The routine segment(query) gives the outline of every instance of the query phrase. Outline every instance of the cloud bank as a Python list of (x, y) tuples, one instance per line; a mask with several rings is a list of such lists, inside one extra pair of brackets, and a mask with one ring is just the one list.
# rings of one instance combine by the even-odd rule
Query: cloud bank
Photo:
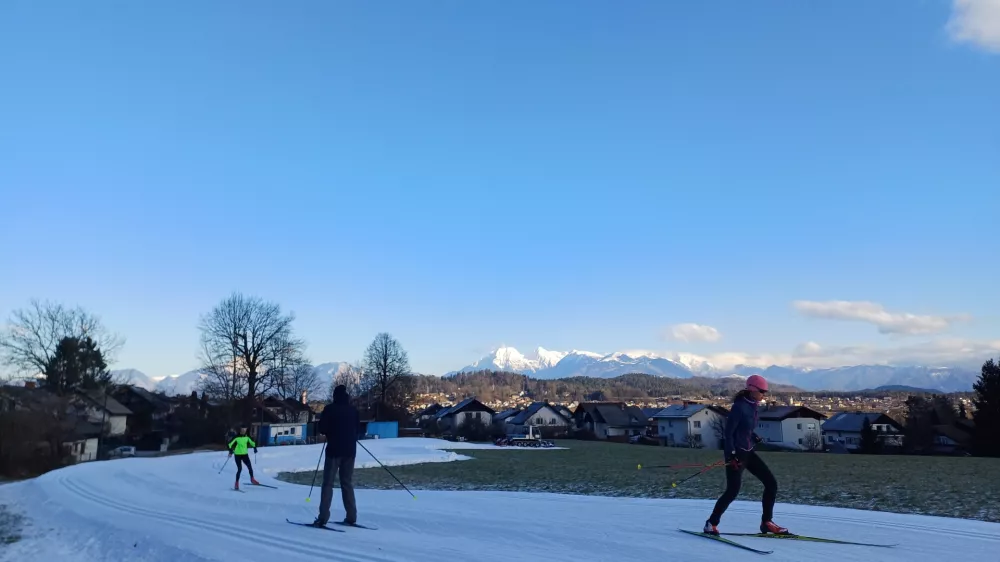
[(721, 333), (715, 328), (710, 326), (693, 323), (685, 323), (672, 326), (668, 329), (667, 338), (685, 342), (693, 342), (697, 341), (704, 342), (715, 342), (721, 339)]
[(917, 335), (935, 334), (945, 331), (955, 322), (968, 319), (968, 315), (944, 316), (920, 315), (901, 312), (889, 312), (880, 304), (867, 301), (800, 301), (793, 302), (793, 307), (802, 314), (809, 317), (869, 323), (877, 327), (878, 331), (884, 334)]
[(953, 10), (946, 28), (952, 39), (957, 42), (970, 44), (991, 52), (1000, 53), (1000, 0), (953, 0)]
[(961, 366), (978, 370), (986, 359), (1000, 356), (1000, 340), (970, 340), (955, 338), (947, 339), (943, 338), (900, 346), (890, 347), (868, 345), (836, 346), (827, 347), (811, 341), (800, 344), (788, 353), (749, 353), (734, 351), (710, 354), (702, 356), (672, 351), (657, 353), (658, 355), (687, 363), (707, 362), (720, 369), (730, 369), (737, 365), (745, 365), (755, 367), (767, 367), (773, 365), (807, 368), (831, 368), (858, 365), (916, 365), (933, 367), (944, 366)]

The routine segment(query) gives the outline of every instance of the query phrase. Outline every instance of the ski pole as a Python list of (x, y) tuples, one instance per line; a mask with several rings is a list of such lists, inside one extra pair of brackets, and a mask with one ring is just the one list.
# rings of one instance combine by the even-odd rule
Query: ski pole
[(689, 464), (665, 465), (652, 465), (644, 466), (641, 464), (638, 465), (638, 470), (642, 470), (644, 468), (648, 469), (659, 468), (673, 469), (686, 468), (703, 468), (711, 465), (695, 463), (687, 463)]
[(725, 464), (724, 461), (718, 461), (718, 462), (708, 465), (704, 468), (698, 472), (678, 482), (673, 482), (672, 487), (676, 488), (677, 486), (708, 471), (722, 466)]
[(218, 473), (219, 474), (221, 474), (222, 470), (223, 470), (228, 462), (228, 460), (230, 457), (228, 454), (227, 457), (224, 463), (220, 469)]
[(310, 500), (312, 491), (315, 484), (316, 477), (318, 473), (320, 463), (323, 457), (324, 451), (325, 453), (326, 443), (324, 442), (320, 455), (317, 461), (317, 465), (314, 474), (309, 494), (306, 500), (308, 503)]
[(374, 459), (409, 493), (415, 499), (417, 498), (393, 473), (384, 465), (357, 439), (357, 443)]

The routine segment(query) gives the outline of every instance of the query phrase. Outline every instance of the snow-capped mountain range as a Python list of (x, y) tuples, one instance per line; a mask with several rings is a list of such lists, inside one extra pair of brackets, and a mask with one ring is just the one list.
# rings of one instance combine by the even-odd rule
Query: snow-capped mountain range
[(870, 389), (890, 385), (908, 386), (949, 392), (958, 391), (970, 391), (979, 373), (968, 368), (889, 365), (862, 365), (820, 369), (813, 369), (774, 365), (765, 367), (740, 365), (725, 369), (718, 367), (707, 360), (692, 354), (678, 353), (663, 356), (647, 352), (618, 352), (606, 354), (575, 350), (568, 352), (551, 351), (541, 347), (536, 348), (529, 357), (514, 348), (505, 346), (499, 348), (474, 363), (447, 375), (484, 370), (516, 372), (540, 379), (555, 379), (579, 376), (602, 378), (611, 378), (630, 373), (640, 373), (681, 378), (696, 376), (721, 377), (760, 374), (775, 382), (793, 385), (806, 390), (821, 390), (840, 391)]
[[(162, 392), (169, 395), (188, 395), (197, 388), (199, 383), (205, 376), (200, 370), (194, 370), (179, 375), (157, 376), (150, 376), (136, 369), (121, 369), (112, 372), (121, 378), (123, 382), (144, 388), (153, 392)], [(348, 362), (331, 362), (321, 364), (314, 367), (314, 371), (320, 380), (322, 391), (318, 399), (325, 399), (327, 390), (336, 376), (350, 367)]]
[[(444, 376), (486, 370), (522, 373), (540, 379), (553, 379), (577, 377), (611, 378), (626, 374), (637, 373), (682, 378), (697, 376), (718, 377), (736, 376), (746, 377), (752, 374), (763, 374), (769, 381), (793, 385), (802, 389), (840, 391), (871, 389), (883, 386), (905, 386), (937, 390), (945, 392), (970, 391), (979, 374), (978, 370), (961, 367), (933, 367), (914, 365), (861, 365), (819, 369), (772, 365), (766, 367), (743, 365), (723, 369), (696, 355), (680, 353), (663, 356), (647, 352), (617, 352), (605, 354), (576, 350), (567, 352), (553, 351), (538, 346), (528, 357), (512, 347), (503, 346), (460, 370), (449, 372)], [(184, 395), (191, 394), (203, 376), (198, 370), (176, 375), (152, 377), (134, 369), (114, 371), (131, 383), (152, 391)], [(336, 376), (350, 367), (348, 362), (330, 362), (318, 365), (314, 368), (323, 389), (322, 398)]]

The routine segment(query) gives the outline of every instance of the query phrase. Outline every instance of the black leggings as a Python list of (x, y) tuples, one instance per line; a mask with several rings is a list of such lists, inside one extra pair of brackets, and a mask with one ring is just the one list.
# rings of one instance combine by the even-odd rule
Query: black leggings
[(246, 465), (248, 472), (251, 478), (255, 477), (254, 476), (253, 471), (250, 461), (249, 455), (235, 455), (236, 464), (237, 466), (236, 480), (238, 483), (242, 470), (242, 464)]
[(743, 459), (741, 469), (737, 470), (726, 464), (727, 488), (717, 502), (709, 520), (711, 524), (718, 525), (722, 515), (739, 494), (742, 478), (743, 467), (760, 480), (764, 487), (762, 502), (763, 509), (762, 516), (762, 522), (772, 521), (773, 509), (777, 493), (777, 481), (763, 460), (754, 451), (750, 451)]

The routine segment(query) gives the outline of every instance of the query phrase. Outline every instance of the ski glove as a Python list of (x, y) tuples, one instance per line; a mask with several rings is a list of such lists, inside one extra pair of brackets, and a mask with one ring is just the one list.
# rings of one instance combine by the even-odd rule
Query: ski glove
[(253, 450), (256, 455), (257, 453), (258, 452), (256, 447), (255, 446)]

